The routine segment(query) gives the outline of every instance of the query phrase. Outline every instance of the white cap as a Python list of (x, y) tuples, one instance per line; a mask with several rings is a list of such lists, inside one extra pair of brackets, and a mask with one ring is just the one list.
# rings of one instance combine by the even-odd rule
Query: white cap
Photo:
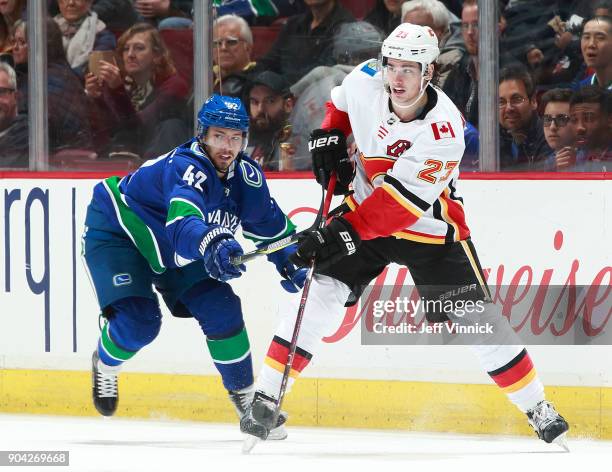
[(402, 23), (383, 41), (381, 52), (383, 58), (390, 58), (408, 61), (418, 62), (424, 64), (431, 64), (436, 60), (439, 54), (438, 39), (433, 31), (430, 27), (416, 25), (409, 23)]

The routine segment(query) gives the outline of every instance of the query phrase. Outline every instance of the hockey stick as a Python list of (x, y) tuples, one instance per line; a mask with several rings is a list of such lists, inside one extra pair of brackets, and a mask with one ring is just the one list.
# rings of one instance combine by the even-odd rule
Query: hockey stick
[[(269, 254), (280, 250), (297, 243), (300, 237), (305, 234), (319, 228), (323, 217), (323, 212), (325, 201), (325, 190), (322, 186), (321, 200), (318, 212), (312, 225), (307, 229), (260, 247), (253, 251), (230, 259), (232, 265), (237, 266), (252, 260), (260, 256)], [(331, 176), (334, 181), (334, 187), (335, 185), (335, 176)], [(331, 194), (333, 195), (333, 186)], [(328, 185), (328, 195), (329, 193), (329, 187)]]
[[(305, 310), (307, 300), (314, 273), (315, 261), (312, 260), (303, 286), (301, 298), (289, 348), (288, 357), (284, 369), (275, 412), (271, 424), (276, 424), (281, 411), (296, 351), (298, 338)], [(321, 217), (318, 228), (325, 226), (336, 182), (336, 174), (332, 173), (327, 190), (322, 208)], [(248, 454), (257, 443), (259, 439), (254, 436), (250, 436), (245, 439), (243, 446), (243, 453)]]

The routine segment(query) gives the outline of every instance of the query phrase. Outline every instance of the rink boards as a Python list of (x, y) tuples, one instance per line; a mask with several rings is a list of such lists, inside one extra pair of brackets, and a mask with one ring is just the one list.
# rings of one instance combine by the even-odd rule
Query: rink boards
[[(86, 208), (95, 179), (0, 179), (2, 194), (2, 226), (0, 312), (0, 411), (52, 414), (91, 415), (89, 377), (90, 357), (98, 336), (97, 305), (80, 259), (80, 237)], [(523, 416), (510, 407), (502, 393), (489, 381), (466, 348), (429, 346), (361, 346), (359, 315), (349, 313), (329, 336), (287, 401), (293, 424), (404, 429), (435, 431), (529, 433)], [(588, 284), (598, 277), (610, 282), (610, 182), (603, 180), (465, 180), (460, 185), (472, 234), (482, 265), (498, 283), (532, 277), (534, 285), (546, 274), (551, 275), (551, 283), (563, 285), (570, 278), (578, 284)], [(192, 320), (176, 319), (167, 315), (160, 336), (127, 365), (121, 379), (121, 416), (178, 418), (227, 422), (234, 419), (196, 323)], [(550, 397), (570, 420), (576, 435), (612, 439), (612, 347), (608, 346), (534, 346), (529, 349)], [(257, 372), (275, 325), (279, 303), (286, 299), (274, 268), (264, 260), (251, 263), (245, 276), (233, 284), (242, 301)], [(273, 196), (301, 227), (309, 226), (320, 195), (314, 181), (273, 179), (269, 181)], [(397, 268), (391, 267), (384, 282), (392, 285), (397, 275)]]

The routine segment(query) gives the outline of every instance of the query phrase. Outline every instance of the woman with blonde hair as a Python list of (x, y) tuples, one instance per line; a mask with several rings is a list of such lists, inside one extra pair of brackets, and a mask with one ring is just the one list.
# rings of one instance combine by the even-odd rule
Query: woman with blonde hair
[(96, 75), (90, 73), (85, 76), (86, 91), (106, 120), (106, 126), (98, 122), (95, 126), (99, 133), (111, 133), (110, 153), (120, 152), (136, 154), (144, 158), (154, 157), (176, 146), (189, 137), (187, 127), (182, 118), (185, 114), (186, 100), (189, 90), (186, 82), (176, 71), (169, 53), (157, 29), (150, 24), (140, 23), (131, 27), (119, 38), (115, 62), (100, 61)]

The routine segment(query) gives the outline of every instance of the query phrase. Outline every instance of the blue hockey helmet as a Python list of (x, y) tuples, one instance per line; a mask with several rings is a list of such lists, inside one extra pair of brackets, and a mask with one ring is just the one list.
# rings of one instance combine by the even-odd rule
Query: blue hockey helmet
[(238, 98), (214, 94), (208, 98), (202, 106), (197, 117), (198, 123), (197, 134), (201, 141), (209, 127), (216, 127), (233, 129), (242, 131), (245, 139), (244, 148), (246, 148), (246, 141), (249, 125), (249, 117), (241, 100)]

